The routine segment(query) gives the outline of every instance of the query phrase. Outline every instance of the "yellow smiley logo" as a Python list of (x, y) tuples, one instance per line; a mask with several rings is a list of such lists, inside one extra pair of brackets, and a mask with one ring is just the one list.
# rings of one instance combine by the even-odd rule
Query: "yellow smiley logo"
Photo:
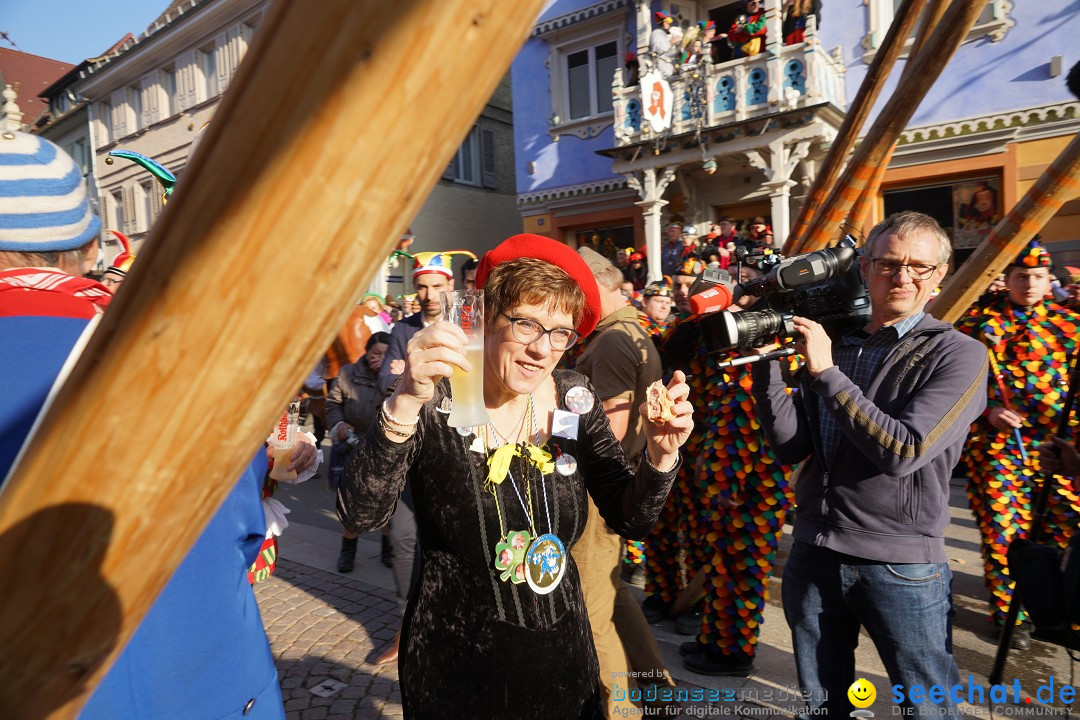
[(876, 690), (873, 684), (864, 678), (858, 678), (849, 688), (847, 694), (849, 700), (856, 708), (866, 708), (873, 704), (876, 698)]

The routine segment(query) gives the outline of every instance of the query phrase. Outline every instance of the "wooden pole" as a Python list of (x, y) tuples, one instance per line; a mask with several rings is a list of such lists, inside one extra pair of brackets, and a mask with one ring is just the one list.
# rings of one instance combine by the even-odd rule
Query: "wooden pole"
[[(851, 209), (848, 224), (865, 236), (870, 230), (869, 223), (875, 206), (876, 206), (881, 185), (892, 159), (896, 146), (894, 142), (882, 162), (875, 168), (866, 188)], [(923, 20), (916, 35), (901, 77), (907, 74), (913, 65), (912, 59), (918, 56), (935, 30), (951, 0), (930, 0)]]
[(848, 110), (830, 150), (826, 156), (785, 242), (783, 254), (790, 254), (793, 248), (800, 244), (802, 236), (828, 196), (840, 175), (845, 162), (855, 145), (859, 134), (891, 71), (920, 15), (926, 0), (905, 0), (897, 10), (892, 23), (873, 60), (851, 106)]
[(880, 166), (926, 94), (964, 39), (988, 0), (953, 0), (923, 51), (911, 61), (910, 71), (905, 73), (892, 96), (857, 149), (839, 181), (833, 188), (821, 211), (816, 214), (800, 245), (791, 252), (805, 252), (823, 248), (834, 235), (857, 199), (865, 190), (876, 169)]
[(949, 281), (927, 309), (938, 319), (952, 323), (956, 322), (960, 317), (1019, 253), (1024, 247), (1060, 209), (1065, 202), (1080, 197), (1080, 136), (1076, 136), (1007, 215), (996, 225)]
[[(274, 2), (201, 144), (132, 273), (94, 334), (0, 498), (0, 707), (6, 720), (72, 717), (76, 714), (262, 442), (279, 412), (321, 355), (448, 163), (526, 37), (542, 0), (408, 0), (392, 3), (323, 0)], [(439, 43), (424, 28), (438, 28)]]

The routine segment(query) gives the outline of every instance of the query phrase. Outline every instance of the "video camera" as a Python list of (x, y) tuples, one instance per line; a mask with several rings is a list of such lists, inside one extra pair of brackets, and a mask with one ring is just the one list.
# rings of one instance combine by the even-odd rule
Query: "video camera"
[[(796, 336), (792, 322), (794, 314), (819, 322), (830, 336), (838, 337), (866, 324), (870, 318), (871, 309), (869, 295), (859, 267), (855, 240), (849, 234), (835, 247), (773, 261), (771, 269), (761, 277), (733, 285), (728, 273), (718, 270), (706, 270), (692, 289), (691, 303), (695, 313), (702, 315), (701, 328), (708, 352), (713, 353), (760, 346), (772, 339), (782, 343)], [(735, 300), (747, 295), (761, 298), (752, 309), (736, 312), (723, 310), (725, 297)]]

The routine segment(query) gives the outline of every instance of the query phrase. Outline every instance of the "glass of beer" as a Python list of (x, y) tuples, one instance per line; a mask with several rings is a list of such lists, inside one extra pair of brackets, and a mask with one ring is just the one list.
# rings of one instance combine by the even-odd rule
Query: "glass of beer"
[(484, 400), (484, 311), (482, 290), (462, 290), (442, 293), (443, 319), (455, 324), (463, 330), (467, 338), (465, 349), (465, 357), (473, 367), (469, 372), (457, 367), (450, 380), (452, 395), (452, 406), (448, 421), (450, 427), (479, 427), (487, 424), (489, 419)]

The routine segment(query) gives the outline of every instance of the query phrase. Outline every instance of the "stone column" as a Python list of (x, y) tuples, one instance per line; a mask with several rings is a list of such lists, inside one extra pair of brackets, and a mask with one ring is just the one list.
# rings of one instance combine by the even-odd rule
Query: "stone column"
[(778, 248), (782, 247), (790, 230), (791, 221), (790, 212), (790, 189), (796, 185), (795, 181), (789, 180), (782, 180), (777, 182), (767, 182), (763, 185), (770, 190), (771, 212), (772, 227), (774, 235), (774, 245)]
[(634, 204), (642, 208), (648, 261), (648, 282), (662, 281), (661, 250), (663, 237), (661, 219), (663, 207), (669, 203), (662, 197), (667, 187), (676, 176), (675, 167), (661, 168), (650, 167), (638, 172), (624, 173), (629, 186), (638, 192), (642, 199)]

